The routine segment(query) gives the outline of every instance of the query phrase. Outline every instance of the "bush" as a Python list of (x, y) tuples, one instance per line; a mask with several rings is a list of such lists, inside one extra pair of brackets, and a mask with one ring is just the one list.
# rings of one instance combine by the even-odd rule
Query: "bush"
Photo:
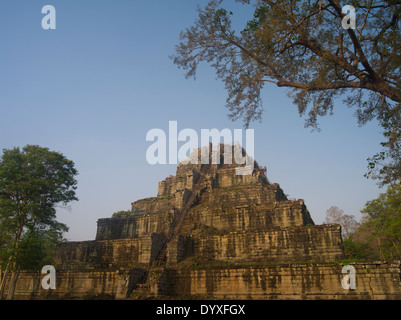
[(375, 260), (379, 259), (379, 257), (376, 253), (374, 249), (366, 242), (361, 241), (357, 240), (353, 240), (353, 239), (352, 235), (343, 241), (345, 255), (349, 255), (351, 260)]
[(116, 218), (121, 217), (129, 216), (133, 213), (129, 210), (125, 210), (127, 211), (122, 210), (120, 211), (116, 211), (118, 212), (113, 213), (112, 218)]

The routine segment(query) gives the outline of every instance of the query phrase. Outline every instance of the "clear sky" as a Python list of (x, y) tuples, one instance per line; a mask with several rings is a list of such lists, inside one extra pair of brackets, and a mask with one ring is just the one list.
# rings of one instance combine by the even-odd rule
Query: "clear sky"
[[(71, 203), (70, 209), (58, 209), (58, 220), (67, 224), (71, 230), (65, 235), (68, 240), (91, 240), (95, 238), (97, 219), (111, 216), (116, 211), (129, 209), (132, 201), (157, 195), (157, 182), (174, 173), (176, 165), (149, 165), (146, 160), (146, 150), (152, 143), (145, 140), (148, 130), (159, 128), (168, 132), (168, 121), (178, 121), (178, 129), (191, 128), (200, 133), (201, 129), (242, 129), (242, 123), (229, 120), (225, 102), (227, 95), (222, 82), (216, 79), (214, 71), (209, 65), (201, 65), (196, 81), (185, 79), (183, 71), (178, 69), (169, 58), (178, 42), (179, 33), (195, 21), (197, 6), (204, 7), (207, 1), (171, 0), (167, 1), (111, 0), (23, 0), (1, 0), (0, 5), (1, 18), (0, 23), (0, 149), (36, 144), (62, 153), (68, 158), (74, 161), (79, 172), (77, 195), (80, 201)], [(255, 157), (259, 164), (268, 166), (267, 175), (271, 182), (277, 182), (290, 197), (304, 200), (316, 224), (323, 223), (327, 209), (334, 205), (359, 219), (361, 210), (366, 202), (377, 197), (381, 191), (374, 181), (364, 178), (367, 166), (367, 158), (379, 151), (380, 129), (374, 122), (359, 128), (354, 113), (338, 100), (335, 106), (334, 115), (320, 120), (321, 133), (304, 128), (304, 122), (284, 90), (271, 85), (264, 88), (263, 95), (265, 112), (261, 123), (252, 123), (251, 128), (255, 129)], [(42, 15), (41, 10), (44, 5), (53, 5), (56, 10), (56, 30), (44, 30), (41, 26)], [(241, 24), (251, 11), (239, 4), (232, 6), (237, 23)]]

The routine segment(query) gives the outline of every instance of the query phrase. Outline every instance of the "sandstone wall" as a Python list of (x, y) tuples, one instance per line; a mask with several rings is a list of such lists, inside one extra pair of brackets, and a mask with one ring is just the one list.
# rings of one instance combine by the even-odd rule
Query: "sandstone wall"
[(131, 203), (131, 206), (133, 210), (135, 209), (139, 209), (147, 213), (152, 213), (156, 212), (165, 211), (171, 208), (171, 204), (168, 198), (169, 197), (153, 197), (151, 198), (147, 198), (139, 200), (136, 201)]
[(314, 224), (302, 201), (288, 201), (276, 202), (269, 206), (249, 204), (238, 205), (231, 203), (231, 206), (226, 206), (223, 200), (198, 206), (187, 213), (183, 226), (183, 230), (189, 234), (195, 227), (206, 226), (215, 229), (218, 233), (231, 232), (237, 232), (261, 230), (266, 230), (278, 227), (293, 227)]
[[(349, 264), (355, 268), (356, 285), (355, 289), (344, 289), (340, 283), (346, 274), (341, 272), (344, 264), (338, 263), (272, 265), (260, 266), (214, 267), (191, 269), (177, 269), (165, 268), (152, 285), (151, 289), (158, 295), (176, 297), (195, 297), (207, 299), (278, 299), (282, 300), (291, 299), (401, 299), (400, 268), (400, 261), (389, 262), (379, 261), (377, 262), (362, 262)], [(137, 268), (129, 270), (109, 271), (84, 271), (80, 270), (66, 271), (56, 270), (56, 289), (44, 290), (41, 286), (41, 281), (44, 276), (39, 273), (21, 272), (15, 291), (15, 299), (72, 299), (76, 298), (85, 299), (95, 298), (112, 299), (125, 299), (146, 276), (146, 270)]]
[(192, 256), (193, 252), (192, 253), (193, 247), (193, 242), (191, 237), (179, 235), (179, 236), (174, 238), (168, 243), (167, 250), (167, 263), (170, 264), (175, 264), (181, 261), (187, 257)]
[(200, 178), (200, 173), (196, 170), (190, 169), (179, 176), (170, 176), (162, 181), (158, 183), (158, 197), (173, 197), (177, 191), (185, 190), (186, 189), (191, 190)]
[(232, 233), (220, 236), (205, 236), (193, 237), (193, 246), (191, 249), (193, 256), (203, 261), (220, 261), (237, 263), (243, 261), (249, 262), (256, 261), (268, 263), (289, 263), (313, 261), (314, 262), (322, 262), (337, 261), (344, 258), (341, 237), (341, 229), (340, 225), (323, 225), (319, 226), (306, 226), (290, 228), (279, 228), (271, 230), (250, 232), (240, 232)]
[(86, 271), (79, 270), (61, 271), (56, 269), (56, 289), (42, 289), (41, 281), (47, 275), (36, 272), (21, 272), (18, 279), (15, 292), (14, 299), (18, 300), (39, 299), (91, 299), (95, 298), (110, 299), (125, 299), (130, 292), (136, 288), (136, 284), (142, 282), (146, 275), (146, 270), (135, 268), (130, 270), (108, 271)]
[(206, 201), (210, 203), (216, 203), (221, 202), (221, 204), (230, 205), (234, 203), (238, 205), (246, 205), (251, 203), (257, 205), (261, 205), (278, 201), (282, 201), (287, 200), (280, 187), (276, 184), (267, 186), (261, 185), (255, 185), (243, 186), (239, 184), (224, 188), (217, 188), (208, 194), (209, 195)]
[(54, 266), (58, 269), (73, 269), (77, 270), (90, 269), (96, 269), (100, 270), (109, 269), (130, 268), (139, 265), (148, 265), (153, 261), (163, 245), (166, 239), (163, 235), (153, 234), (139, 238), (96, 241), (70, 242), (61, 244), (58, 249), (54, 261)]
[(147, 214), (115, 218), (108, 218), (98, 219), (97, 224), (97, 229), (96, 240), (104, 240), (121, 239), (142, 237), (147, 236), (153, 233), (157, 233), (167, 235), (169, 227), (169, 221), (167, 215), (170, 211), (166, 210), (160, 214)]
[(345, 275), (342, 271), (343, 264), (304, 264), (278, 265), (259, 267), (254, 266), (240, 267), (214, 267), (194, 269), (166, 269), (160, 278), (157, 293), (163, 295), (178, 295), (182, 297), (196, 296), (211, 299), (341, 299), (401, 299), (400, 272), (400, 261), (392, 262), (350, 263), (356, 270), (356, 288), (347, 290), (342, 287), (341, 282)]
[(259, 174), (239, 175), (236, 174), (236, 169), (234, 168), (230, 168), (226, 169), (221, 169), (219, 170), (217, 175), (218, 187), (224, 188), (229, 187), (231, 187), (241, 185), (243, 186), (248, 185), (255, 185), (266, 180), (263, 180), (259, 179)]

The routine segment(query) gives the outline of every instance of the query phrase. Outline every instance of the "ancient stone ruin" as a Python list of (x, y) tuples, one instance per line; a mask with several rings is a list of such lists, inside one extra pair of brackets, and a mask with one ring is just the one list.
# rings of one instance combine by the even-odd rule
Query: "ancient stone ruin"
[[(96, 240), (91, 241), (67, 242), (60, 245), (54, 263), (57, 273), (57, 290), (43, 290), (40, 285), (40, 274), (22, 273), (16, 292), (16, 298), (88, 298), (95, 297), (115, 299), (142, 299), (151, 297), (201, 299), (401, 299), (400, 272), (400, 263), (396, 261), (347, 262), (343, 250), (340, 225), (315, 225), (303, 200), (289, 200), (277, 183), (271, 183), (265, 175), (265, 170), (255, 162), (253, 171), (248, 175), (236, 175), (237, 164), (227, 164), (224, 152), (226, 146), (220, 145), (218, 149), (209, 153), (210, 164), (192, 163), (187, 161), (178, 165), (175, 176), (170, 176), (159, 183), (157, 197), (142, 199), (132, 203), (131, 214), (123, 216), (98, 219)], [(343, 270), (344, 265), (350, 265), (355, 272), (355, 287), (344, 286), (344, 278), (348, 276)], [(191, 155), (193, 160), (200, 156), (199, 148)], [(220, 159), (220, 163), (213, 163), (212, 159)]]

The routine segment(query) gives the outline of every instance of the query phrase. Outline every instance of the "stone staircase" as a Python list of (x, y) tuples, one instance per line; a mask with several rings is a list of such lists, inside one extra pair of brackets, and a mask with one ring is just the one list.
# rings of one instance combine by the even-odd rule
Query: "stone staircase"
[(181, 210), (180, 210), (175, 214), (173, 219), (170, 225), (169, 231), (167, 239), (156, 257), (152, 265), (154, 267), (162, 266), (166, 263), (168, 243), (179, 234), (180, 229), (185, 217), (186, 213), (190, 208), (196, 204), (202, 193), (205, 189), (205, 184), (202, 178), (197, 185), (196, 184), (192, 191), (192, 193), (190, 197)]
[(184, 204), (182, 209), (177, 211), (172, 220), (170, 224), (167, 238), (165, 242), (156, 256), (152, 263), (150, 262), (148, 269), (144, 278), (142, 282), (137, 284), (135, 289), (130, 293), (131, 296), (144, 295), (151, 295), (150, 289), (151, 285), (149, 282), (150, 278), (149, 276), (154, 268), (161, 267), (167, 263), (168, 244), (172, 241), (171, 240), (178, 236), (183, 222), (186, 214), (189, 209), (195, 205), (200, 198), (202, 193), (207, 189), (207, 183), (201, 178), (200, 180), (194, 187), (191, 195), (187, 202)]

